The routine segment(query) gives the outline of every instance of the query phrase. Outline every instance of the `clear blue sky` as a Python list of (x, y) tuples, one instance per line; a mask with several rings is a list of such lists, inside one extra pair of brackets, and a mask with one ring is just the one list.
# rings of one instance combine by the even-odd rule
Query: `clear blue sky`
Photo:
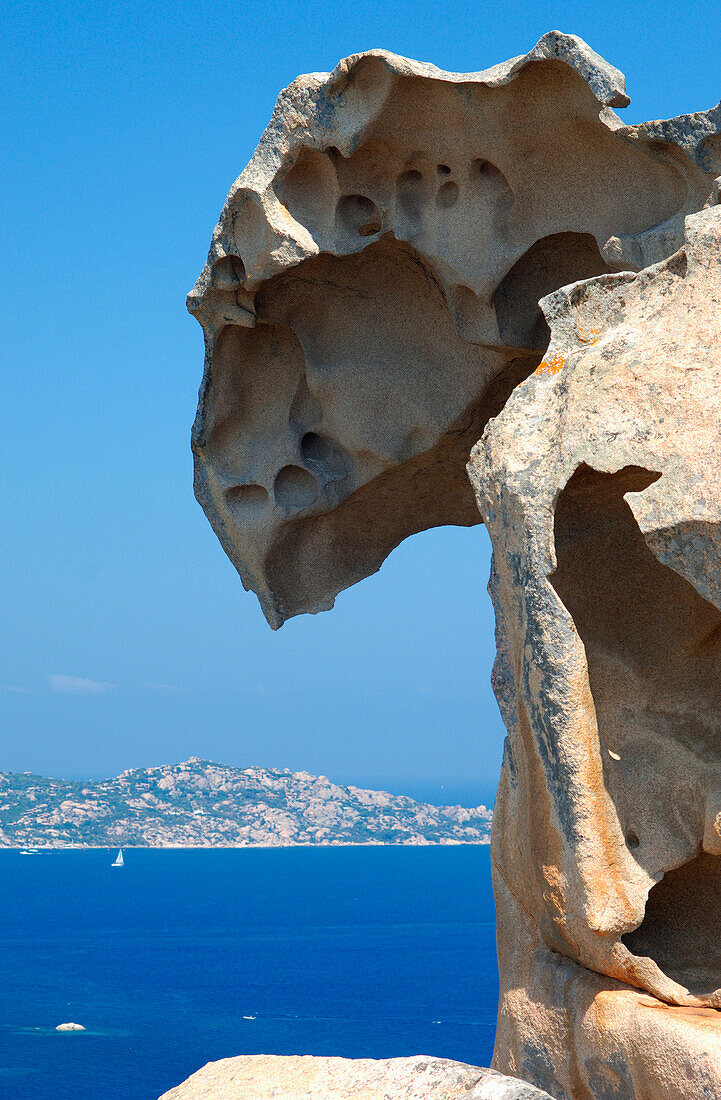
[(379, 46), (454, 70), (477, 70), (527, 50), (550, 28), (576, 33), (626, 73), (632, 104), (623, 114), (630, 122), (711, 107), (719, 99), (719, 17), (717, 4), (490, 2), (352, 3), (204, 3), (8, 2), (2, 15), (2, 198), (3, 466), (0, 488), (3, 523), (0, 769), (92, 778), (195, 754), (232, 763), (309, 769), (332, 777), (435, 798), (489, 798), (499, 766), (503, 732), (489, 684), (494, 626), (486, 586), (490, 554), (484, 529), (430, 531), (395, 550), (379, 574), (341, 596), (331, 614), (295, 619), (273, 634), (226, 559), (193, 496), (189, 433), (202, 366), (201, 328), (185, 313), (184, 298), (200, 269), (224, 196), (253, 151), (279, 91), (301, 72), (329, 70), (348, 53)]

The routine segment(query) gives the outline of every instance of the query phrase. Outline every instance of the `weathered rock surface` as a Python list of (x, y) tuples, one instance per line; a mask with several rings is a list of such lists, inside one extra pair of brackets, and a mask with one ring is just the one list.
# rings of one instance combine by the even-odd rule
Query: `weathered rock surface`
[(381, 1060), (322, 1057), (292, 1057), (254, 1055), (236, 1057), (209, 1063), (183, 1083), (164, 1094), (159, 1100), (285, 1100), (432, 1100), (550, 1100), (549, 1095), (528, 1084), (488, 1070), (453, 1061), (422, 1056)]
[(348, 58), (331, 73), (302, 76), (283, 92), (253, 159), (230, 191), (215, 232), (206, 266), (187, 302), (206, 332), (206, 367), (193, 436), (198, 498), (245, 585), (255, 591), (272, 626), (299, 612), (328, 609), (339, 591), (376, 570), (393, 547), (409, 534), (440, 524), (470, 525), (480, 521), (463, 467), (488, 418), (498, 412), (514, 384), (536, 369), (549, 338), (538, 299), (563, 283), (664, 258), (679, 246), (684, 214), (703, 206), (721, 169), (717, 111), (666, 122), (625, 128), (611, 107), (626, 105), (623, 76), (576, 38), (551, 31), (526, 55), (478, 74), (453, 74), (378, 50)]
[[(542, 366), (513, 395), (474, 451), (469, 469), (494, 546), (493, 596), (499, 623), (495, 685), (509, 734), (496, 810), (494, 865), (503, 989), (495, 1063), (541, 1082), (556, 1096), (696, 1097), (721, 1094), (721, 1013), (721, 871), (721, 495), (721, 206), (687, 217), (684, 245), (673, 257), (638, 274), (610, 275), (564, 288), (542, 301), (552, 338)], [(570, 1019), (558, 1019), (561, 1004), (575, 1006)], [(559, 954), (586, 968), (562, 965)]]
[(346, 60), (333, 73), (301, 78), (283, 93), (254, 159), (228, 195), (203, 273), (188, 302), (206, 330), (206, 368), (194, 433), (197, 494), (222, 542), (274, 627), (297, 612), (325, 610), (342, 588), (371, 573), (402, 537), (440, 523), (473, 524), (478, 518), (461, 466), (477, 438), (469, 470), (478, 508), (491, 534), (498, 649), (493, 682), (509, 733), (492, 836), (502, 989), (494, 1065), (543, 1086), (557, 1100), (699, 1100), (721, 1095), (721, 563), (721, 212), (721, 105), (707, 112), (626, 128), (611, 108), (627, 103), (622, 76), (574, 37), (551, 32), (529, 54), (480, 74), (451, 74), (376, 51)]
[(241, 769), (192, 757), (181, 764), (129, 770), (112, 779), (91, 783), (49, 779), (26, 773), (0, 773), (0, 847), (84, 847), (88, 846), (213, 847), (366, 844), (488, 844), (492, 812), (484, 807), (430, 806), (405, 796), (335, 784), (324, 776), (256, 767)]

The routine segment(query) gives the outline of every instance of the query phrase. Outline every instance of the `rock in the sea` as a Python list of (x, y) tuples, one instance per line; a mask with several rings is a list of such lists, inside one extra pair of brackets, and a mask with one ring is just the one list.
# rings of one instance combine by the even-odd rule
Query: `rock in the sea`
[(86, 1030), (83, 1025), (73, 1022), (69, 1022), (65, 1023), (62, 1023), (56, 1026), (55, 1030), (60, 1032), (77, 1031), (82, 1031)]
[[(492, 842), (499, 929), (501, 1004), (494, 1067), (529, 1080), (559, 1100), (700, 1100), (721, 1095), (721, 350), (721, 108), (627, 128), (611, 108), (626, 105), (623, 77), (577, 38), (551, 31), (528, 54), (479, 74), (453, 74), (377, 51), (349, 58), (332, 73), (302, 77), (283, 93), (254, 157), (227, 197), (205, 268), (188, 301), (206, 331), (205, 373), (193, 437), (198, 497), (227, 552), (275, 628), (291, 615), (328, 608), (340, 590), (372, 572), (405, 536), (435, 525), (485, 522), (491, 535), (498, 650), (493, 682), (508, 732)], [(475, 503), (462, 467), (477, 439), (470, 465)]]
[(381, 1060), (326, 1057), (248, 1055), (211, 1062), (178, 1086), (165, 1093), (159, 1100), (272, 1100), (304, 1100), (551, 1100), (548, 1094), (524, 1082), (504, 1076), (493, 1071), (449, 1060), (422, 1056)]

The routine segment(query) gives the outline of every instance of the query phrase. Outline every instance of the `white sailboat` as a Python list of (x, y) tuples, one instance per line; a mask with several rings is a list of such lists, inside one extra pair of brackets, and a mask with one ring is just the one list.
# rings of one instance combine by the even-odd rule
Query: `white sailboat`
[(115, 860), (111, 865), (113, 867), (124, 867), (124, 862), (123, 851), (121, 847), (118, 852), (118, 854)]

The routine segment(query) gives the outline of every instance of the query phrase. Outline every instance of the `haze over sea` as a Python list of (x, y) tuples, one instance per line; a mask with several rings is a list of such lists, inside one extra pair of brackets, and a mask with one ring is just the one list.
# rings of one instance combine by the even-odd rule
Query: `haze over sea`
[[(492, 1050), (498, 996), (494, 914), (488, 846), (375, 847), (189, 850), (127, 850), (124, 869), (110, 869), (114, 854), (104, 850), (64, 850), (28, 857), (17, 851), (0, 851), (4, 903), (0, 915), (3, 980), (0, 990), (0, 1096), (6, 1100), (153, 1100), (209, 1060), (245, 1053), (306, 1054), (379, 1057), (425, 1053), (488, 1065)], [(67, 1020), (84, 1024), (85, 1033), (57, 1033), (54, 1026)]]

